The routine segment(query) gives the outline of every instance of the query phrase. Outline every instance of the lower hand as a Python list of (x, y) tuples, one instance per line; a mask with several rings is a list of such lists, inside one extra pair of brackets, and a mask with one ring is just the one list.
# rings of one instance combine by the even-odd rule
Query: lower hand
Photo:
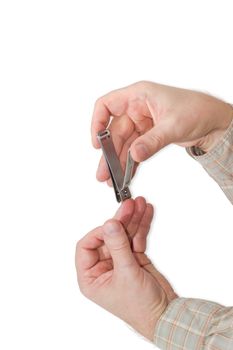
[(148, 234), (153, 215), (153, 207), (145, 202), (142, 197), (138, 197), (135, 201), (131, 199), (124, 202), (113, 219), (107, 221), (104, 225), (97, 228), (90, 232), (82, 239), (78, 242), (76, 250), (76, 264), (78, 281), (80, 289), (85, 296), (126, 322), (148, 339), (152, 340), (156, 323), (166, 308), (170, 301), (177, 297), (168, 281), (159, 273), (145, 254), (146, 244), (146, 238)]

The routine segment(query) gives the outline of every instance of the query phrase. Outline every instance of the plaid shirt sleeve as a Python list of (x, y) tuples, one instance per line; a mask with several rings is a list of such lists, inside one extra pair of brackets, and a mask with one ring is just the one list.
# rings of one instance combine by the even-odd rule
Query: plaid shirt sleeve
[[(227, 307), (208, 301), (196, 299), (177, 298), (170, 303), (165, 311), (157, 322), (154, 335), (154, 344), (163, 350), (233, 350), (233, 307)], [(199, 149), (194, 147), (188, 148), (187, 151), (192, 157), (199, 161), (212, 178), (217, 182), (233, 205), (233, 120), (222, 139), (210, 152), (204, 153)]]
[(233, 119), (230, 125), (222, 139), (210, 152), (204, 154), (201, 150), (195, 147), (187, 148), (187, 152), (194, 158), (200, 162), (200, 163), (212, 178), (217, 182), (233, 205)]
[(233, 350), (233, 307), (225, 307), (216, 303), (199, 299), (176, 298), (171, 302), (157, 323), (156, 326), (154, 338), (154, 344), (159, 348), (163, 350)]

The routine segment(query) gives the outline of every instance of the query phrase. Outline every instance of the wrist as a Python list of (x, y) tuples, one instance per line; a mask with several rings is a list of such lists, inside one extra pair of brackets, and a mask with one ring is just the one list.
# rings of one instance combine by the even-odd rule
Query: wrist
[(206, 135), (200, 139), (198, 141), (194, 146), (198, 148), (205, 153), (206, 153), (213, 149), (223, 137), (231, 123), (233, 119), (233, 108), (231, 104), (221, 102), (221, 108), (219, 109), (221, 112), (219, 115), (218, 119), (218, 123), (216, 124), (215, 128)]
[(146, 338), (151, 341), (153, 341), (154, 337), (155, 328), (158, 321), (162, 315), (165, 311), (168, 305), (168, 302), (167, 297), (163, 290), (161, 290), (161, 295), (160, 302), (155, 304), (150, 311), (146, 319), (142, 319), (141, 323), (142, 327), (140, 327), (140, 333)]

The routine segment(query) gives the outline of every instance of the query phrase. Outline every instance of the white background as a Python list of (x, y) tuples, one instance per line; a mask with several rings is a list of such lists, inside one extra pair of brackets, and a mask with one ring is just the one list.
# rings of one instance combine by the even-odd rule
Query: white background
[[(83, 297), (78, 290), (74, 265), (75, 242), (93, 228), (112, 216), (117, 207), (112, 189), (96, 181), (95, 173), (100, 153), (92, 148), (90, 140), (90, 121), (95, 100), (108, 91), (143, 79), (188, 88), (199, 89), (233, 102), (232, 0), (225, 1), (111, 0), (60, 1), (56, 0), (22, 1), (1, 0), (0, 7), (0, 246), (0, 348), (6, 350), (25, 349), (115, 349), (124, 348), (145, 349), (153, 347), (135, 334), (125, 324)], [(132, 184), (132, 191), (135, 196), (143, 195), (156, 206), (157, 212), (149, 241), (148, 254), (167, 277), (181, 296), (205, 298), (233, 306), (232, 263), (232, 206), (218, 187), (198, 164), (186, 154), (185, 150), (176, 146), (170, 146), (142, 165)]]

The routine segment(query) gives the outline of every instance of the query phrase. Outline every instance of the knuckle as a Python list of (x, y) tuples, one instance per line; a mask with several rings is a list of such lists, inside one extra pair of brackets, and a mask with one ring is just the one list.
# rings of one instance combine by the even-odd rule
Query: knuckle
[(160, 147), (162, 147), (164, 144), (164, 138), (162, 134), (152, 134), (151, 136), (150, 134), (149, 141), (152, 145), (156, 144)]
[(95, 103), (95, 108), (96, 108), (103, 104), (104, 102), (103, 103), (104, 97), (102, 96), (98, 98)]
[(149, 81), (145, 80), (140, 80), (142, 81), (138, 81), (136, 84), (142, 87), (147, 87), (149, 83)]
[(121, 240), (116, 244), (113, 246), (112, 247), (112, 251), (117, 252), (117, 251), (121, 251), (127, 249), (129, 245), (129, 241), (125, 239), (123, 241), (123, 239)]

